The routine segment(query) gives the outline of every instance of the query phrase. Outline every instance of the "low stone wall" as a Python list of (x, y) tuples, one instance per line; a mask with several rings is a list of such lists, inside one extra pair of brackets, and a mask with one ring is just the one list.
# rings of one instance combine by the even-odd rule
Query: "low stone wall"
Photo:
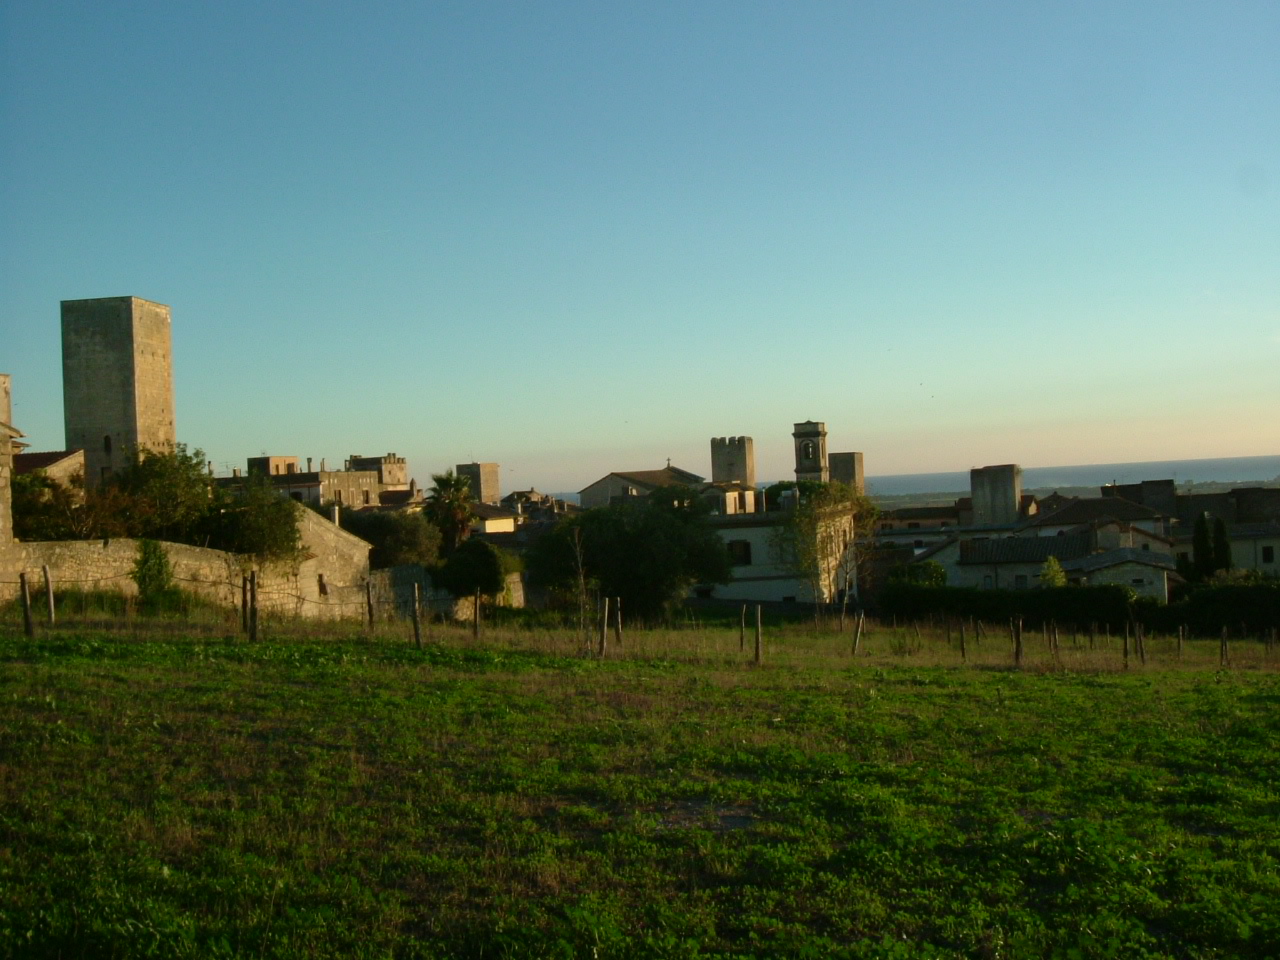
[[(17, 572), (25, 571), (32, 586), (43, 586), (42, 567), (47, 565), (56, 589), (65, 588), (114, 591), (131, 596), (138, 594), (132, 575), (138, 552), (138, 540), (117, 539), (102, 541), (17, 542), (10, 566), (15, 581)], [(365, 583), (329, 583), (319, 569), (319, 558), (311, 557), (296, 565), (267, 564), (257, 569), (259, 608), (262, 612), (308, 617), (361, 619), (367, 615)], [(161, 544), (170, 560), (177, 586), (225, 606), (239, 607), (242, 579), (254, 566), (249, 558), (216, 550), (166, 542)], [(373, 576), (375, 612), (395, 599), (390, 583)], [(6, 600), (16, 596), (18, 588), (13, 582), (0, 583), (0, 593)]]

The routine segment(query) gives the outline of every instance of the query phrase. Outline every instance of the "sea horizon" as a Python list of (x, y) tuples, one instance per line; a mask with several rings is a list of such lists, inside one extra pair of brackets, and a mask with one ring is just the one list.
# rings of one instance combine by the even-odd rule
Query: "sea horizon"
[[(1225, 483), (1271, 482), (1280, 479), (1280, 455), (1265, 456), (1149, 461), (1023, 468), (1022, 485), (1025, 490), (1064, 487), (1101, 486), (1113, 483), (1123, 484), (1151, 480), (1173, 479), (1177, 484), (1210, 482)], [(867, 493), (873, 495), (891, 495), (967, 493), (969, 489), (969, 471), (948, 471), (931, 473), (884, 475), (868, 475), (866, 479)]]

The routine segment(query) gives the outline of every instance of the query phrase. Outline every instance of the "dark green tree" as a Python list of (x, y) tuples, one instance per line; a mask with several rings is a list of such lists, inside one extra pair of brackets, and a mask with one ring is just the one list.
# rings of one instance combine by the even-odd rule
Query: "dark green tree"
[(468, 478), (449, 470), (444, 473), (431, 475), (433, 483), (428, 492), (425, 510), (429, 520), (436, 525), (442, 536), (443, 553), (448, 556), (468, 537), (473, 514), (471, 507), (473, 500)]
[(190, 449), (180, 442), (172, 452), (158, 452), (144, 449), (137, 452), (132, 462), (119, 473), (111, 477), (104, 486), (112, 488), (122, 496), (123, 516), (128, 536), (191, 543), (199, 542), (198, 526), (209, 515), (214, 495), (203, 451)]
[(301, 552), (301, 541), (298, 526), (298, 512), (301, 508), (291, 499), (282, 497), (265, 475), (249, 476), (242, 485), (229, 492), (216, 490), (211, 501), (210, 515), (206, 524), (208, 544), (215, 548), (252, 556), (260, 560), (290, 561), (297, 558)]
[(137, 558), (131, 575), (138, 589), (139, 598), (145, 606), (158, 606), (174, 588), (172, 566), (162, 545), (154, 540), (144, 539), (138, 542)]
[(648, 498), (594, 509), (564, 520), (533, 545), (526, 558), (531, 582), (572, 593), (589, 584), (606, 596), (622, 598), (622, 607), (629, 617), (650, 622), (660, 619), (672, 604), (683, 598), (695, 583), (727, 583), (732, 575), (726, 548), (708, 522), (708, 508), (698, 499), (680, 490), (656, 492)]
[(916, 562), (908, 562), (895, 567), (890, 571), (888, 577), (890, 581), (929, 587), (945, 587), (947, 582), (947, 575), (946, 570), (938, 561), (928, 560)]
[(1213, 572), (1224, 571), (1230, 571), (1233, 566), (1231, 547), (1224, 521), (1220, 518), (1215, 518), (1213, 532)]
[(485, 541), (469, 539), (455, 549), (439, 572), (438, 579), (441, 585), (456, 597), (472, 596), (476, 594), (492, 598), (501, 594), (505, 586), (503, 561), (497, 549)]
[(1215, 560), (1208, 513), (1201, 513), (1196, 518), (1193, 530), (1192, 574), (1196, 581), (1202, 581), (1211, 576), (1215, 568)]
[(420, 513), (375, 510), (359, 511), (343, 509), (340, 520), (342, 528), (371, 543), (370, 564), (373, 569), (381, 569), (398, 565), (415, 564), (432, 567), (438, 562), (442, 537), (440, 531)]

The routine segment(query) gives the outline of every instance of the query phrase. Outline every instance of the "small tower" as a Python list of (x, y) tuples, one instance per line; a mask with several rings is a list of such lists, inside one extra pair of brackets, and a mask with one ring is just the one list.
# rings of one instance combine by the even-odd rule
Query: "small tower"
[(825, 423), (810, 421), (794, 424), (793, 436), (795, 451), (795, 473), (797, 481), (811, 481), (824, 483), (829, 481), (829, 471), (826, 444), (826, 434)]
[(860, 496), (865, 495), (864, 461), (862, 452), (830, 453), (828, 460), (830, 479), (841, 483), (847, 486), (856, 494)]
[(172, 451), (176, 441), (172, 373), (170, 307), (132, 296), (62, 301), (61, 316), (64, 408), (66, 448), (85, 450), (85, 483), (91, 487), (125, 466), (138, 450)]
[(474, 462), (467, 464), (456, 464), (455, 473), (468, 478), (472, 499), (479, 503), (486, 504), (498, 504), (501, 498), (500, 489), (500, 469), (498, 463), (486, 462)]
[(1004, 464), (971, 469), (970, 473), (973, 516), (972, 522), (974, 526), (1012, 525), (1018, 521), (1020, 516), (1022, 468), (1016, 464)]
[(712, 483), (737, 482), (749, 487), (755, 487), (755, 471), (753, 441), (750, 436), (711, 438)]

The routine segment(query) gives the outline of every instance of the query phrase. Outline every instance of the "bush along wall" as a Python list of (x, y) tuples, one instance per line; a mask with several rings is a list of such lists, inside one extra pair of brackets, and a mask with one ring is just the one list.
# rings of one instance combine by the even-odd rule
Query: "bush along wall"
[(1199, 635), (1218, 635), (1224, 627), (1234, 635), (1265, 635), (1269, 630), (1280, 629), (1280, 580), (1259, 584), (1208, 585), (1194, 589), (1186, 599), (1166, 606), (1147, 599), (1136, 600), (1130, 590), (1121, 586), (1070, 587), (1019, 591), (950, 587), (930, 587), (900, 582), (891, 583), (880, 593), (879, 615), (910, 620), (930, 618), (972, 618), (989, 622), (1003, 622), (1020, 617), (1026, 626), (1040, 626), (1049, 621), (1083, 627), (1091, 623), (1120, 630), (1126, 622), (1135, 620), (1151, 631), (1173, 633), (1182, 625)]
[(1028, 590), (986, 590), (974, 588), (921, 586), (902, 582), (892, 582), (880, 592), (879, 614), (911, 620), (933, 617), (975, 619), (987, 622), (1003, 622), (1021, 618), (1026, 626), (1038, 626), (1051, 621), (1060, 624), (1074, 624), (1083, 627), (1091, 623), (1120, 629), (1131, 616), (1133, 594), (1128, 588), (1119, 586), (1070, 587), (1054, 589)]

